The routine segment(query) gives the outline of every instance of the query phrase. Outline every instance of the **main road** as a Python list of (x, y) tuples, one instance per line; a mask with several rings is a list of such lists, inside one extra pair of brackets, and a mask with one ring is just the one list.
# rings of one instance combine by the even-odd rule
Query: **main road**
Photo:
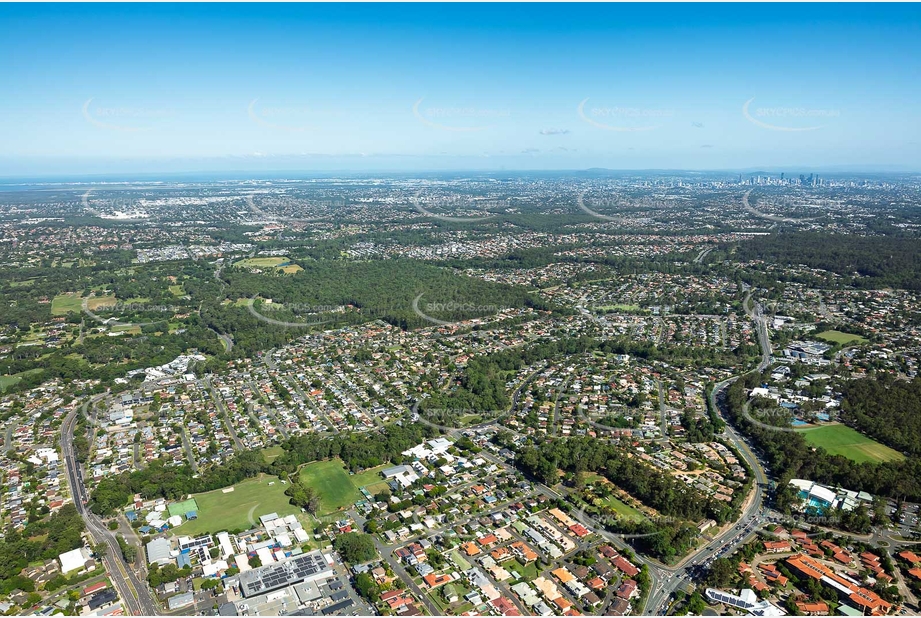
[[(709, 565), (713, 559), (727, 554), (737, 546), (743, 543), (762, 521), (765, 514), (763, 487), (768, 483), (768, 477), (760, 461), (743, 438), (727, 421), (722, 437), (734, 446), (738, 453), (742, 456), (753, 473), (754, 483), (753, 492), (744, 503), (742, 516), (733, 527), (728, 528), (702, 549), (691, 554), (675, 567), (658, 567), (663, 582), (652, 590), (646, 606), (646, 612), (651, 615), (663, 614), (668, 608), (669, 599), (675, 591), (693, 580), (693, 571), (701, 566)], [(764, 371), (772, 363), (772, 352), (767, 327), (767, 320), (763, 315), (761, 305), (755, 301), (750, 309), (752, 290), (748, 290), (742, 305), (746, 313), (753, 321), (762, 354), (759, 364), (751, 373)], [(735, 376), (715, 384), (709, 396), (709, 403), (713, 410), (719, 411), (718, 401), (722, 392), (740, 376)]]
[(61, 436), (61, 444), (68, 480), (75, 505), (95, 543), (106, 545), (106, 550), (102, 558), (106, 570), (125, 606), (126, 611), (134, 615), (147, 616), (160, 614), (145, 582), (141, 582), (130, 568), (122, 559), (121, 550), (115, 537), (99, 519), (86, 506), (89, 498), (73, 445), (75, 424), (80, 410), (86, 413), (88, 406), (93, 405), (105, 395), (100, 395), (86, 402), (80, 407), (76, 408), (64, 419)]

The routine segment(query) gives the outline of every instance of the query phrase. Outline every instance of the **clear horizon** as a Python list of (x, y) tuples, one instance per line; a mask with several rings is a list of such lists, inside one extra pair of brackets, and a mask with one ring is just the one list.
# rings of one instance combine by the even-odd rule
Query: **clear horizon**
[(0, 177), (199, 173), (361, 173), (625, 170), (728, 171), (767, 170), (909, 172), (921, 170), (921, 127), (916, 119), (921, 87), (916, 59), (921, 57), (921, 9), (916, 5), (817, 4), (629, 5), (427, 5), (137, 5), (7, 5), (0, 7), (7, 94), (0, 102)]

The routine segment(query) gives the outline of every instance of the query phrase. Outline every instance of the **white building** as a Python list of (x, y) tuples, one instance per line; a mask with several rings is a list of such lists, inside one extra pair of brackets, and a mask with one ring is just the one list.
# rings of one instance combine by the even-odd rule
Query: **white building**
[(81, 570), (84, 568), (86, 563), (90, 558), (90, 551), (85, 546), (68, 552), (63, 553), (59, 555), (59, 560), (61, 564), (61, 570), (64, 575), (70, 571)]
[(743, 610), (754, 616), (786, 616), (785, 610), (772, 604), (768, 601), (763, 601), (759, 600), (755, 592), (750, 589), (745, 589), (741, 590), (738, 596), (717, 589), (706, 588), (706, 597), (710, 602), (720, 603)]

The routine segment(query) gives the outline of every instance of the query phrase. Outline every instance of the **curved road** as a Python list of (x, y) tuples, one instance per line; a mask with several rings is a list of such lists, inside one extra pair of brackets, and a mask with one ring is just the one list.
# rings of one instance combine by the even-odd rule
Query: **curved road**
[[(741, 517), (734, 526), (727, 529), (713, 540), (706, 547), (688, 555), (683, 561), (674, 567), (657, 566), (662, 583), (654, 587), (643, 612), (652, 615), (662, 615), (667, 610), (670, 597), (677, 589), (692, 582), (694, 570), (720, 556), (727, 554), (738, 545), (742, 544), (761, 522), (764, 514), (764, 501), (763, 487), (768, 483), (768, 478), (760, 462), (740, 434), (724, 419), (725, 427), (722, 437), (733, 445), (753, 472), (754, 480), (754, 490), (747, 500)], [(766, 369), (772, 363), (772, 354), (766, 319), (762, 314), (762, 308), (756, 301), (750, 309), (752, 290), (748, 290), (743, 305), (748, 316), (753, 320), (762, 352), (762, 359), (755, 369), (745, 374)], [(719, 412), (718, 399), (723, 390), (742, 375), (720, 381), (715, 385), (709, 396), (711, 406)]]
[(126, 611), (134, 615), (148, 616), (160, 614), (145, 582), (139, 581), (137, 577), (123, 561), (120, 548), (115, 537), (97, 517), (87, 509), (86, 504), (89, 498), (76, 457), (73, 441), (78, 409), (86, 412), (88, 405), (93, 405), (105, 395), (100, 395), (85, 403), (80, 408), (76, 408), (64, 419), (61, 436), (61, 444), (68, 480), (75, 505), (85, 524), (88, 531), (95, 542), (105, 544), (107, 549), (102, 559), (107, 572), (124, 604)]

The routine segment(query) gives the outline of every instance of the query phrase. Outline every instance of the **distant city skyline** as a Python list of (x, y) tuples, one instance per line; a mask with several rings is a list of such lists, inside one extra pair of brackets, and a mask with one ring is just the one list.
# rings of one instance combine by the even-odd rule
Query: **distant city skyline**
[(792, 172), (921, 171), (921, 125), (916, 118), (921, 96), (921, 8), (915, 5), (824, 4), (464, 5), (6, 5), (0, 6), (5, 94), (0, 100), (0, 177), (202, 172), (387, 172), (575, 170), (772, 170)]

